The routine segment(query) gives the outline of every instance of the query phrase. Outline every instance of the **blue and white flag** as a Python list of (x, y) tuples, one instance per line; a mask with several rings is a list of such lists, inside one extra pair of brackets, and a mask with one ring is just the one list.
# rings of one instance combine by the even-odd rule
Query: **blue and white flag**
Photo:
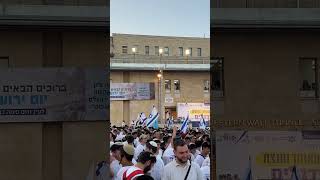
[(243, 179), (246, 180), (252, 180), (253, 179), (252, 176), (251, 163), (251, 159), (249, 155), (249, 163), (247, 168), (246, 171), (245, 175)]
[(172, 129), (173, 123), (174, 123), (173, 120), (173, 116), (170, 116), (172, 117), (168, 119), (168, 128), (171, 129)]
[(199, 127), (201, 129), (206, 129), (206, 123), (202, 113), (201, 115)]
[(136, 122), (135, 127), (144, 126), (145, 126), (147, 119), (146, 115), (144, 114), (146, 113), (141, 112), (140, 114), (139, 112)]
[(188, 128), (189, 118), (189, 114), (187, 114), (187, 116), (184, 120), (181, 126), (180, 131), (184, 134), (186, 134)]
[(294, 166), (292, 172), (291, 176), (291, 180), (299, 180), (296, 166)]
[(158, 125), (159, 112), (158, 114), (157, 110), (153, 104), (153, 107), (150, 115), (149, 116), (148, 120), (147, 121), (146, 127), (148, 128), (153, 127), (156, 129), (159, 127), (157, 127)]

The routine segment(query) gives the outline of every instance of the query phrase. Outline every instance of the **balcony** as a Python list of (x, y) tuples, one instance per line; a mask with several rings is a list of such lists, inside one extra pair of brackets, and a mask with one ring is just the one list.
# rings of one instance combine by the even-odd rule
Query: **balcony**
[(210, 71), (210, 57), (192, 57), (170, 56), (161, 56), (131, 55), (117, 55), (110, 59), (110, 64), (111, 70), (156, 70), (160, 69), (176, 71)]

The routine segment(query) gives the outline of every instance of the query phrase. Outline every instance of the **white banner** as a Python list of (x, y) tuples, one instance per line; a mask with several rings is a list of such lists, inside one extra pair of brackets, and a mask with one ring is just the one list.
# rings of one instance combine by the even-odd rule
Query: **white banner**
[(248, 131), (218, 131), (216, 135), (217, 159), (217, 176), (218, 180), (229, 176), (233, 178), (238, 177), (241, 179), (246, 179), (250, 169), (253, 180), (266, 179), (293, 180), (291, 179), (308, 180), (320, 180), (320, 131)]
[(3, 70), (0, 71), (1, 80), (0, 78), (0, 122), (24, 122), (47, 121), (69, 121), (92, 120), (106, 120), (107, 114), (106, 112), (109, 107), (108, 89), (109, 87), (106, 81), (107, 71), (101, 68), (19, 68)]
[(210, 104), (200, 103), (177, 103), (177, 116), (180, 117), (186, 117), (189, 112), (189, 119), (192, 121), (200, 121), (201, 117), (201, 114), (203, 114), (204, 119), (207, 121), (211, 120), (210, 119)]
[(113, 100), (148, 100), (153, 99), (155, 98), (155, 94), (154, 83), (111, 83), (110, 90), (110, 99)]

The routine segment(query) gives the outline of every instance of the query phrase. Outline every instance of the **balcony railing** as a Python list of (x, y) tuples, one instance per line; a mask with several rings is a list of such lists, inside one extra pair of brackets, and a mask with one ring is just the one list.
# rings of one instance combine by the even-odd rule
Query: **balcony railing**
[(156, 64), (210, 64), (210, 57), (196, 57), (176, 56), (158, 56), (152, 55), (154, 56), (142, 55), (133, 55), (129, 54), (131, 55), (117, 55), (111, 58), (111, 63), (137, 63)]

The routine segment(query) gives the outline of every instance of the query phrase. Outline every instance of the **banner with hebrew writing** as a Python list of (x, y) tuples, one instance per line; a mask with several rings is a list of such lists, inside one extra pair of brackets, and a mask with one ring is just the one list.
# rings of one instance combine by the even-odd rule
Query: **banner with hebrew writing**
[(216, 135), (217, 179), (230, 179), (234, 180), (250, 178), (256, 180), (290, 180), (294, 179), (305, 180), (320, 180), (320, 131), (217, 131)]
[(114, 101), (119, 100), (148, 100), (155, 99), (155, 87), (154, 83), (111, 83), (110, 92), (110, 100)]
[(21, 122), (54, 121), (70, 121), (93, 120), (106, 120), (107, 110), (109, 107), (109, 83), (107, 83), (107, 71), (102, 68), (16, 68), (14, 69), (2, 69), (0, 72), (0, 122)]

